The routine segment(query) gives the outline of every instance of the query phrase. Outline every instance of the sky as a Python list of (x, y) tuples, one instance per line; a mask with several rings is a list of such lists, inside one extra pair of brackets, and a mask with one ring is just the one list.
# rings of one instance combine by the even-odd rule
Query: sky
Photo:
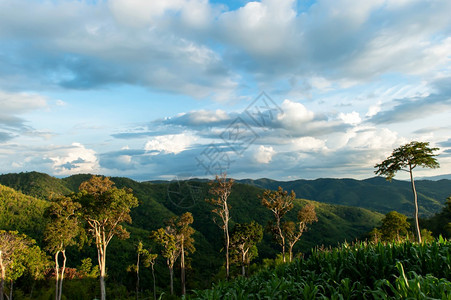
[[(145, 180), (199, 177), (211, 178), (222, 171), (235, 178), (269, 178), (281, 180), (327, 178), (349, 178), (362, 179), (374, 176), (374, 165), (381, 162), (397, 147), (413, 141), (424, 141), (435, 147), (440, 168), (414, 170), (417, 177), (451, 174), (451, 1), (447, 0), (317, 0), (208, 1), (204, 0), (86, 0), (82, 1), (44, 0), (0, 0), (0, 173), (36, 171), (59, 177), (82, 173), (129, 177), (140, 181)], [(402, 171), (396, 178), (408, 178)]]

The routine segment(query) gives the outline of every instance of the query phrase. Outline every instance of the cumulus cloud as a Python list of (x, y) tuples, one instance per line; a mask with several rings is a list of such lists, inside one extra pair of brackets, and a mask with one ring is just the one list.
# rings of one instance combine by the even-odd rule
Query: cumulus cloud
[(147, 141), (145, 145), (145, 150), (151, 152), (155, 151), (160, 152), (177, 154), (188, 149), (196, 140), (197, 138), (194, 136), (186, 134), (179, 134), (175, 135), (170, 135), (158, 136), (152, 139)]
[(358, 112), (352, 111), (354, 112), (348, 113), (341, 113), (339, 114), (339, 118), (346, 124), (356, 125), (360, 123), (361, 123), (362, 120)]
[(69, 147), (61, 148), (54, 152), (48, 155), (48, 157), (53, 163), (54, 173), (60, 175), (69, 175), (81, 173), (92, 173), (96, 172), (99, 168), (97, 156), (95, 151), (87, 148), (83, 145), (79, 143), (74, 143)]
[(267, 164), (271, 161), (276, 152), (271, 146), (267, 147), (260, 145), (254, 156), (255, 159), (258, 163)]

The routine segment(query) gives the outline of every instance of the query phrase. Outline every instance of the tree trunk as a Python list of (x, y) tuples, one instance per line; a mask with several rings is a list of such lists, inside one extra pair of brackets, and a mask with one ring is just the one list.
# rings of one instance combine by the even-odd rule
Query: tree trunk
[(170, 290), (172, 296), (174, 291), (173, 284), (173, 267), (169, 266), (170, 278)]
[(184, 241), (182, 238), (181, 245), (181, 281), (182, 295), (184, 295), (186, 294), (185, 277), (185, 268), (184, 251)]
[(242, 254), (242, 276), (244, 277), (246, 276), (245, 267), (246, 257), (246, 253), (243, 249)]
[(101, 299), (99, 300), (106, 300), (106, 290), (105, 286), (106, 268), (105, 264), (106, 262), (106, 248), (105, 244), (101, 244), (103, 245), (98, 245), (98, 256), (100, 272), (100, 285)]
[(415, 232), (417, 237), (417, 241), (420, 243), (422, 242), (420, 229), (419, 224), (419, 218), (418, 199), (413, 176), (412, 168), (409, 164), (409, 170), (412, 188), (413, 193), (414, 197), (415, 212), (414, 216), (415, 226)]
[(285, 239), (281, 230), (282, 229), (279, 229), (280, 233), (282, 248), (283, 261), (284, 263), (286, 262), (285, 247)]
[(13, 298), (13, 280), (10, 280), (10, 287), (9, 296), (9, 300), (12, 300)]
[(59, 300), (59, 265), (58, 259), (60, 251), (58, 250), (55, 254), (55, 281), (56, 279), (55, 288), (55, 300)]
[(276, 217), (276, 224), (279, 236), (280, 236), (282, 249), (283, 260), (284, 264), (286, 262), (285, 251), (285, 240), (281, 227), (280, 221), (280, 217)]
[(226, 275), (227, 281), (229, 278), (229, 254), (230, 240), (228, 228), (228, 219), (227, 221), (224, 225), (225, 234), (226, 250)]
[(64, 278), (65, 271), (67, 258), (66, 259), (65, 250), (62, 251), (63, 259), (63, 264), (60, 277), (59, 288), (59, 295), (58, 300), (61, 300), (62, 298), (62, 286)]
[(6, 274), (5, 267), (3, 263), (2, 250), (0, 250), (0, 262), (1, 274), (0, 291), (0, 300), (4, 300), (4, 284), (6, 276)]
[(292, 262), (292, 251), (294, 244), (290, 244), (289, 242), (289, 262)]
[(153, 288), (154, 300), (156, 300), (156, 282), (155, 277), (154, 266), (152, 263), (152, 270), (153, 284)]
[(137, 261), (136, 276), (137, 274), (136, 290), (136, 299), (138, 300), (139, 298), (139, 287), (140, 281), (139, 270), (140, 258), (140, 254), (138, 253)]

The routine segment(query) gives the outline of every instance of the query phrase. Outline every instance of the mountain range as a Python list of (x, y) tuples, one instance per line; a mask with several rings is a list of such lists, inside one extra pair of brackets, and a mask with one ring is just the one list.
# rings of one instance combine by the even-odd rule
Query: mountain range
[[(268, 179), (248, 180), (236, 180), (229, 198), (231, 219), (231, 228), (236, 223), (242, 223), (254, 220), (264, 226), (272, 219), (271, 211), (262, 206), (259, 196), (266, 189), (275, 189), (279, 186), (286, 190), (293, 190), (297, 196), (293, 210), (286, 215), (287, 220), (295, 220), (297, 212), (307, 203), (314, 203), (319, 221), (312, 225), (295, 248), (295, 252), (305, 252), (318, 245), (335, 245), (346, 240), (351, 241), (362, 237), (373, 228), (379, 225), (384, 213), (393, 210), (409, 215), (413, 213), (410, 183), (396, 180), (389, 182), (382, 178), (372, 178), (365, 180), (341, 179), (330, 179), (279, 181)], [(109, 251), (111, 280), (124, 281), (123, 269), (134, 261), (134, 246), (140, 239), (149, 247), (156, 249), (156, 245), (148, 237), (152, 231), (164, 226), (165, 220), (188, 211), (193, 214), (196, 246), (197, 250), (192, 256), (193, 270), (197, 270), (196, 282), (208, 282), (222, 264), (223, 256), (221, 252), (223, 241), (221, 229), (213, 220), (212, 206), (204, 200), (210, 198), (208, 180), (141, 182), (122, 177), (111, 177), (117, 188), (127, 187), (132, 189), (141, 204), (131, 212), (133, 223), (126, 228), (131, 232), (131, 239), (123, 242), (114, 238)], [(39, 172), (0, 174), (0, 229), (19, 230), (35, 238), (39, 243), (42, 239), (44, 220), (43, 212), (51, 196), (77, 192), (80, 184), (93, 175), (81, 174), (60, 179)], [(429, 216), (441, 210), (446, 199), (451, 193), (451, 180), (442, 180), (438, 181), (417, 181), (421, 216)], [(258, 247), (260, 259), (274, 257), (280, 250), (273, 241), (269, 233), (265, 233), (264, 240)], [(90, 247), (80, 253), (74, 250), (75, 260), (88, 256), (96, 257)], [(158, 268), (164, 273), (165, 262), (161, 261)]]

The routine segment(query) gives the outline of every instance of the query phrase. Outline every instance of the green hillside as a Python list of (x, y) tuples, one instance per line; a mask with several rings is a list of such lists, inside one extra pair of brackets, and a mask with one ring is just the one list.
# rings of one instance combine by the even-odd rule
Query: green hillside
[[(208, 191), (209, 187), (206, 181), (194, 181), (173, 183), (165, 182), (158, 183), (146, 182), (141, 183), (127, 178), (113, 176), (112, 180), (119, 188), (124, 187), (131, 188), (140, 202), (140, 206), (132, 210), (133, 223), (132, 227), (150, 231), (163, 226), (165, 220), (174, 215), (179, 215), (187, 211), (191, 212), (195, 219), (193, 226), (203, 237), (198, 237), (206, 243), (201, 248), (210, 249), (220, 249), (222, 245), (222, 237), (220, 229), (212, 220), (214, 216), (211, 210), (211, 206), (204, 200), (209, 197)], [(305, 251), (318, 244), (334, 245), (345, 240), (352, 240), (359, 237), (378, 224), (383, 215), (365, 209), (315, 202), (319, 217), (319, 222), (312, 227), (311, 231), (306, 233), (300, 248)], [(77, 192), (79, 184), (92, 176), (88, 174), (75, 175), (61, 179), (55, 178), (45, 174), (32, 172), (30, 173), (9, 174), (0, 176), (0, 183), (7, 184), (27, 194), (45, 198), (53, 193), (62, 193)], [(247, 184), (235, 183), (230, 198), (232, 225), (236, 222), (241, 223), (255, 220), (263, 226), (272, 218), (271, 213), (261, 205), (258, 196), (264, 192), (261, 188)], [(261, 256), (273, 256), (278, 250), (271, 242), (270, 236), (265, 236), (265, 242), (261, 247)], [(290, 219), (294, 219), (297, 211), (309, 200), (297, 200), (294, 209), (286, 216)], [(303, 193), (298, 193), (302, 198), (306, 198)]]
[(63, 195), (70, 193), (71, 189), (61, 180), (46, 174), (37, 172), (27, 172), (23, 173), (12, 173), (8, 174), (0, 175), (0, 184), (10, 187), (25, 194), (41, 199), (48, 199), (52, 194)]
[[(394, 210), (412, 217), (414, 209), (413, 205), (411, 185), (409, 181), (405, 181), (393, 180), (390, 182), (380, 177), (375, 177), (365, 180), (343, 179), (329, 179), (282, 181), (277, 181), (269, 179), (247, 180), (241, 180), (240, 182), (267, 189), (275, 189), (279, 186), (286, 190), (293, 190), (298, 197), (306, 198), (325, 203), (360, 207), (365, 208), (385, 214), (390, 211)], [(419, 200), (420, 212), (420, 216), (425, 217), (431, 216), (442, 208), (446, 198), (451, 194), (451, 180), (430, 181), (428, 180), (418, 180), (416, 184)]]
[(0, 186), (0, 229), (7, 230), (16, 230), (22, 233), (24, 233), (36, 239), (41, 239), (44, 227), (44, 219), (43, 217), (44, 211), (48, 204), (48, 202), (34, 197), (25, 195), (20, 192), (18, 192), (11, 188), (1, 185)]
[[(128, 240), (113, 239), (108, 251), (108, 265), (109, 281), (126, 286), (132, 291), (133, 275), (123, 271), (136, 259), (134, 247), (140, 239), (146, 246), (156, 252), (158, 248), (149, 237), (151, 231), (164, 226), (164, 221), (171, 217), (189, 211), (194, 215), (195, 245), (197, 250), (191, 257), (192, 269), (189, 274), (188, 289), (208, 287), (215, 278), (224, 261), (222, 230), (213, 221), (212, 207), (204, 200), (209, 197), (209, 182), (185, 181), (176, 183), (164, 182), (159, 183), (139, 182), (124, 177), (113, 177), (112, 180), (118, 188), (124, 187), (131, 188), (141, 204), (131, 212), (133, 223), (127, 227), (131, 234)], [(0, 207), (0, 229), (16, 229), (30, 235), (41, 242), (45, 224), (43, 212), (48, 202), (25, 194), (36, 195), (45, 199), (53, 193), (75, 192), (80, 183), (92, 176), (87, 174), (76, 175), (61, 179), (34, 172), (30, 173), (10, 174), (0, 176), (0, 182), (13, 183), (18, 190), (22, 190), (24, 194), (7, 187), (1, 186)], [(316, 245), (336, 245), (341, 242), (355, 240), (379, 224), (382, 214), (361, 208), (313, 202), (317, 209), (319, 222), (312, 225), (310, 230), (306, 232), (294, 249), (294, 253), (307, 252)], [(254, 220), (264, 226), (272, 219), (271, 213), (261, 205), (258, 195), (262, 194), (263, 189), (250, 185), (236, 183), (233, 187), (229, 200), (231, 207), (231, 228), (235, 222), (243, 223)], [(86, 245), (81, 251), (75, 248), (68, 250), (68, 267), (79, 266), (82, 258), (90, 257), (96, 262), (96, 254), (93, 245)], [(264, 240), (258, 246), (259, 256), (257, 261), (267, 258), (274, 258), (280, 251), (279, 247), (273, 243), (271, 235), (265, 233)], [(168, 274), (164, 259), (160, 257), (157, 262), (157, 284), (162, 291), (167, 290)], [(293, 210), (287, 215), (287, 219), (295, 220), (297, 211), (310, 200), (297, 199)], [(149, 269), (142, 269), (143, 282), (150, 282), (151, 275)]]

